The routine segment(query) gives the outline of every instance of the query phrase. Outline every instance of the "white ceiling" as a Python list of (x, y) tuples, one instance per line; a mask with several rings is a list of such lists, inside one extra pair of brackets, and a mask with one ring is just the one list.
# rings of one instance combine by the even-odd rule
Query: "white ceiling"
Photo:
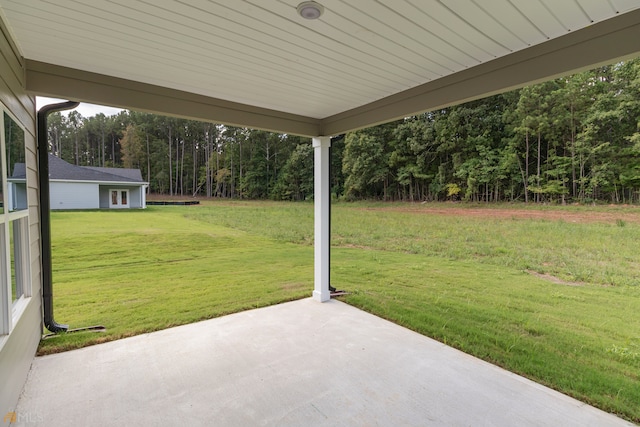
[(98, 73), (260, 107), (319, 119), (343, 112), (546, 41), (640, 7), (637, 0), (320, 0), (326, 11), (318, 21), (305, 20), (296, 14), (296, 0), (0, 0), (4, 18), (23, 56), (27, 59)]

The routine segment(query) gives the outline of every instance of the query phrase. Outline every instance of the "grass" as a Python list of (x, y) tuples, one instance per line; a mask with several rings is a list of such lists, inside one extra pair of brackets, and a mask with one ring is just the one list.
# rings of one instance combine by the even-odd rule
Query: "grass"
[(312, 287), (312, 248), (277, 242), (228, 228), (185, 218), (179, 207), (149, 208), (145, 211), (56, 212), (52, 213), (52, 241), (55, 317), (58, 322), (67, 323), (73, 328), (103, 324), (107, 329), (106, 333), (83, 332), (63, 335), (43, 340), (39, 349), (40, 354), (56, 352), (124, 337), (308, 296)]
[[(567, 281), (584, 282), (607, 285), (640, 286), (640, 259), (637, 255), (640, 238), (640, 227), (638, 222), (619, 225), (620, 220), (613, 219), (608, 222), (574, 223), (563, 220), (471, 217), (421, 213), (420, 205), (405, 205), (403, 210), (388, 210), (389, 203), (355, 204), (343, 203), (334, 205), (332, 223), (332, 245), (339, 247), (352, 247), (419, 254), (457, 260), (473, 259), (478, 262), (554, 275)], [(192, 217), (223, 224), (230, 227), (261, 234), (274, 239), (296, 243), (311, 244), (313, 236), (313, 212), (308, 204), (280, 205), (268, 203), (244, 203), (228, 204), (218, 204), (215, 211), (201, 211)], [(640, 222), (640, 212), (637, 208), (568, 206), (542, 206), (537, 210), (574, 213), (614, 212), (636, 216)], [(437, 206), (445, 209), (461, 206), (443, 203)], [(518, 209), (535, 210), (531, 205), (516, 205)], [(260, 226), (256, 226), (254, 215), (261, 215)], [(513, 209), (513, 205), (497, 205), (499, 209)]]
[[(421, 206), (377, 204), (334, 204), (333, 212), (332, 284), (351, 292), (343, 301), (405, 326), (635, 422), (640, 422), (640, 265), (637, 259), (640, 224), (628, 217), (637, 214), (635, 208), (578, 207), (544, 208), (560, 212), (613, 212), (626, 220), (582, 223), (559, 220), (473, 217), (423, 213)], [(312, 288), (312, 238), (313, 210), (311, 205), (268, 202), (213, 202), (191, 207), (156, 207), (134, 212), (57, 212), (53, 214), (55, 320), (69, 324), (73, 327), (104, 323), (108, 332), (67, 334), (42, 341), (40, 353), (59, 351), (251, 308), (308, 296)], [(554, 283), (526, 272), (546, 273), (581, 286)]]
[[(597, 286), (565, 286), (546, 281), (522, 272), (470, 261), (447, 260), (410, 254), (368, 252), (350, 249), (337, 251), (335, 255), (343, 260), (334, 270), (334, 281), (352, 292), (344, 301), (551, 387), (608, 411), (639, 422), (640, 339), (637, 309), (640, 303), (640, 294), (636, 288), (626, 287), (604, 288)], [(353, 270), (365, 267), (369, 280), (354, 280)]]

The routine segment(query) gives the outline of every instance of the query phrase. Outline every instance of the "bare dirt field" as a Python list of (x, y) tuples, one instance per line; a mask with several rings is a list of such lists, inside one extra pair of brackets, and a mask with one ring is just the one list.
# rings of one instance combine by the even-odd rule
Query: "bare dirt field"
[[(586, 206), (576, 206), (577, 210), (571, 210), (572, 206), (560, 207), (550, 207), (542, 205), (532, 205), (528, 208), (512, 207), (503, 204), (498, 207), (471, 205), (453, 202), (417, 203), (399, 203), (389, 202), (389, 206), (363, 207), (359, 208), (366, 211), (383, 211), (452, 216), (460, 216), (499, 219), (529, 219), (570, 222), (575, 223), (590, 223), (594, 222), (613, 223), (620, 221), (631, 223), (640, 223), (640, 206), (624, 205), (615, 205), (590, 207)], [(151, 194), (146, 199), (150, 201), (183, 201), (187, 200), (212, 201), (223, 204), (229, 200), (203, 197), (173, 196)], [(233, 200), (234, 204), (252, 201), (242, 200)]]
[[(615, 223), (619, 220), (634, 223), (640, 223), (640, 208), (636, 212), (618, 211), (619, 206), (612, 207), (610, 212), (602, 211), (602, 207), (592, 211), (587, 210), (579, 212), (575, 212), (563, 210), (541, 210), (502, 207), (496, 208), (455, 207), (429, 206), (427, 203), (413, 207), (403, 205), (384, 207), (363, 208), (363, 210), (375, 210), (451, 216), (461, 216), (497, 219), (531, 219), (580, 223), (596, 222)], [(636, 209), (629, 206), (628, 209)]]

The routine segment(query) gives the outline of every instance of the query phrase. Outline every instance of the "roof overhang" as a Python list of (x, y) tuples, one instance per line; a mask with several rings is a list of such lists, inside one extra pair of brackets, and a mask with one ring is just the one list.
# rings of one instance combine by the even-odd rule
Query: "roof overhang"
[[(231, 16), (247, 25), (261, 23), (264, 40), (277, 40), (263, 48), (273, 50), (275, 57), (293, 46), (294, 36), (301, 39), (296, 45), (313, 51), (318, 56), (315, 62), (300, 51), (299, 59), (284, 63), (288, 70), (275, 65), (245, 42), (245, 34), (229, 32), (227, 42), (237, 48), (235, 57), (254, 55), (248, 61), (264, 67), (273, 86), (260, 93), (263, 75), (253, 74), (248, 80), (242, 68), (218, 70), (209, 62), (210, 70), (191, 70), (196, 62), (176, 66), (174, 73), (155, 71), (152, 61), (139, 62), (147, 75), (139, 77), (134, 66), (122, 65), (119, 69), (91, 65), (99, 62), (101, 53), (90, 50), (105, 45), (103, 39), (83, 40), (68, 38), (69, 48), (64, 47), (65, 36), (81, 34), (86, 22), (74, 21), (70, 29), (63, 29), (59, 48), (38, 49), (37, 42), (45, 43), (57, 27), (33, 29), (33, 37), (28, 25), (37, 23), (36, 14), (41, 8), (56, 23), (65, 23), (58, 10), (74, 6), (67, 0), (55, 4), (28, 0), (22, 1), (0, 0), (8, 25), (25, 57), (27, 90), (33, 94), (113, 106), (188, 118), (308, 136), (329, 136), (476, 99), (590, 68), (640, 55), (640, 3), (624, 0), (598, 3), (586, 0), (550, 3), (542, 0), (497, 1), (480, 6), (476, 2), (426, 1), (418, 6), (409, 1), (375, 2), (379, 11), (362, 12), (371, 2), (360, 0), (348, 4), (334, 0), (325, 1), (325, 13), (317, 25), (296, 21), (290, 14), (295, 2), (222, 1), (218, 7), (207, 12), (216, 25), (226, 26)], [(148, 18), (168, 25), (172, 22), (199, 23), (186, 4), (175, 2), (140, 5), (117, 1), (120, 12), (157, 14)], [(447, 58), (459, 57), (460, 66), (450, 65), (436, 53), (420, 55), (406, 47), (421, 40), (408, 38), (409, 30), (372, 27), (374, 17), (379, 24), (388, 18), (409, 25), (423, 25), (413, 33), (442, 44)], [(455, 22), (450, 37), (466, 38), (457, 45), (441, 37), (407, 12), (409, 5), (416, 15), (438, 26), (437, 19)], [(371, 44), (364, 45), (362, 31), (330, 30), (346, 20), (381, 44), (396, 43), (398, 54)], [(109, 18), (112, 11), (96, 6), (82, 6), (80, 19)], [(308, 92), (299, 81), (305, 78), (298, 68), (312, 72), (314, 63), (329, 76), (326, 81), (310, 78)], [(207, 86), (207, 77), (236, 86), (237, 95), (213, 96), (221, 85)], [(321, 57), (320, 50), (326, 48), (308, 41), (324, 41), (331, 47), (340, 39), (345, 47), (333, 57)], [(363, 80), (378, 80), (379, 90), (373, 85), (360, 91), (348, 73), (361, 71)], [(190, 42), (209, 43), (198, 38), (198, 31), (179, 36), (176, 46), (187, 49)], [(189, 86), (179, 79), (180, 73), (202, 79), (201, 86)], [(350, 68), (348, 53), (353, 54), (353, 66), (370, 61), (380, 67), (375, 69)], [(114, 43), (125, 51), (137, 43), (123, 36)], [(337, 61), (344, 69), (344, 76), (328, 67), (323, 61)], [(151, 49), (165, 40), (163, 32), (157, 32), (157, 38), (149, 41)], [(397, 81), (385, 86), (384, 75), (397, 76)], [(530, 38), (520, 32), (517, 26), (531, 27)], [(417, 65), (399, 70), (393, 61)], [(421, 84), (405, 83), (417, 79), (424, 68), (424, 80)], [(73, 47), (83, 50), (88, 62), (72, 51)], [(320, 85), (335, 99), (318, 94)], [(174, 75), (177, 80), (162, 84), (155, 83)], [(291, 39), (282, 38), (283, 27), (291, 33)], [(577, 16), (574, 24), (568, 23), (571, 10)], [(549, 19), (555, 19), (558, 29), (553, 30)], [(238, 74), (238, 78), (229, 77), (229, 70)], [(477, 34), (477, 44), (468, 34)], [(209, 40), (214, 50), (217, 38)], [(281, 84), (291, 80), (291, 89)], [(161, 14), (172, 8), (173, 15)], [(244, 15), (237, 12), (246, 5)], [(202, 32), (214, 31), (202, 26)], [(494, 26), (503, 32), (494, 34)], [(439, 69), (437, 76), (429, 69)], [(286, 102), (276, 98), (281, 93)]]
[(40, 62), (27, 60), (27, 90), (37, 95), (118, 107), (199, 120), (219, 122), (232, 125), (249, 127), (302, 135), (317, 135), (321, 128), (320, 120), (210, 97), (158, 86)]
[(124, 186), (133, 187), (148, 186), (148, 182), (135, 182), (113, 181), (99, 181), (83, 180), (61, 179), (50, 179), (49, 182), (68, 183), (90, 184), (95, 185), (103, 185)]

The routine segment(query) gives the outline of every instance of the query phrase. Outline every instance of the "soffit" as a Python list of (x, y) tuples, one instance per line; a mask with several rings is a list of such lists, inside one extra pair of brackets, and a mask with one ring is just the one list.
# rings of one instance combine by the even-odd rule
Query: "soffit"
[(640, 7), (637, 0), (332, 0), (322, 0), (325, 11), (320, 19), (313, 21), (303, 19), (295, 13), (298, 0), (0, 0), (5, 22), (23, 56), (28, 60), (176, 90), (201, 96), (317, 120), (335, 117), (421, 86), (428, 85), (585, 29), (598, 23), (613, 19)]

